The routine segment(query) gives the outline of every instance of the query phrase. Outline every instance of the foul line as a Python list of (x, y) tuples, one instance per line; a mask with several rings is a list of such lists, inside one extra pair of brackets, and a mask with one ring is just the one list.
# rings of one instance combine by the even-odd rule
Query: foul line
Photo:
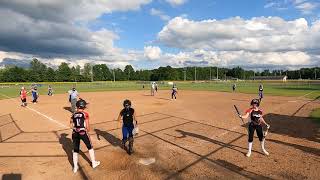
[(305, 95), (298, 97), (298, 99), (299, 99), (306, 96), (311, 94), (315, 92), (316, 91), (312, 91), (310, 92), (305, 94)]
[[(69, 127), (52, 118), (34, 109), (27, 106), (26, 107), (26, 108), (38, 114), (39, 115), (44, 117), (50, 121), (55, 123), (65, 128), (67, 128)], [(11, 97), (8, 96), (4, 94), (0, 93), (0, 95), (1, 95), (8, 98), (8, 99), (13, 101), (16, 102), (16, 100)]]

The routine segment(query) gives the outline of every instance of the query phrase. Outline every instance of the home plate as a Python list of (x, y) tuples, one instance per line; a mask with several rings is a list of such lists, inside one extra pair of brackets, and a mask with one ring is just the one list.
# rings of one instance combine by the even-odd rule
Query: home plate
[(149, 165), (155, 163), (156, 159), (155, 161), (155, 158), (141, 158), (139, 161), (139, 163), (145, 165)]

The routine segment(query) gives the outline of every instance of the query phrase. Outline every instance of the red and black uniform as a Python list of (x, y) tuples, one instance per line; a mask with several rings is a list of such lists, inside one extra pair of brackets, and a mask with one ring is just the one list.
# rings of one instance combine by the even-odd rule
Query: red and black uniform
[(23, 89), (23, 90), (20, 91), (20, 96), (22, 103), (26, 103), (27, 93), (27, 91)]
[(88, 149), (89, 150), (93, 148), (91, 142), (91, 141), (86, 129), (86, 124), (85, 120), (89, 118), (89, 114), (86, 112), (76, 112), (71, 116), (74, 126), (72, 136), (73, 144), (74, 148), (74, 152), (75, 152), (79, 153), (80, 147), (80, 140), (82, 140), (85, 144)]
[(256, 130), (259, 141), (262, 141), (263, 139), (263, 130), (259, 120), (263, 115), (263, 113), (261, 109), (255, 110), (252, 108), (249, 109), (245, 112), (250, 114), (249, 128), (248, 126), (248, 129), (249, 133), (248, 142), (253, 142), (254, 131)]

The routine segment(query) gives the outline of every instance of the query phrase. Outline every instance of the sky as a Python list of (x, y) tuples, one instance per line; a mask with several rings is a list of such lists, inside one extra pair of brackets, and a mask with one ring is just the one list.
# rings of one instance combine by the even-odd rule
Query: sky
[(130, 63), (135, 69), (151, 69), (169, 65), (173, 67), (198, 66), (208, 66), (231, 67), (240, 66), (246, 69), (297, 69), (303, 67), (320, 66), (320, 0), (67, 0), (0, 0), (0, 66), (19, 62), (19, 64), (29, 63), (32, 58), (37, 58), (49, 66), (56, 67), (62, 62), (67, 62), (71, 66), (78, 65), (82, 66), (86, 63), (99, 64), (106, 64), (112, 68), (118, 67), (122, 68)]

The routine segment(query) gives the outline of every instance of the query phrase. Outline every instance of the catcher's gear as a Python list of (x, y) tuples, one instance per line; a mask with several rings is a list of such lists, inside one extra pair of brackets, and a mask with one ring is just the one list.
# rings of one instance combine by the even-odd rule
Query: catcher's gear
[(258, 99), (253, 99), (250, 104), (250, 105), (254, 105), (255, 103), (259, 108), (260, 102), (260, 100)]
[(80, 109), (82, 109), (86, 108), (87, 102), (85, 100), (81, 99), (76, 102), (76, 107)]
[(126, 108), (130, 108), (131, 106), (131, 101), (127, 99), (125, 101), (124, 99), (123, 106)]

